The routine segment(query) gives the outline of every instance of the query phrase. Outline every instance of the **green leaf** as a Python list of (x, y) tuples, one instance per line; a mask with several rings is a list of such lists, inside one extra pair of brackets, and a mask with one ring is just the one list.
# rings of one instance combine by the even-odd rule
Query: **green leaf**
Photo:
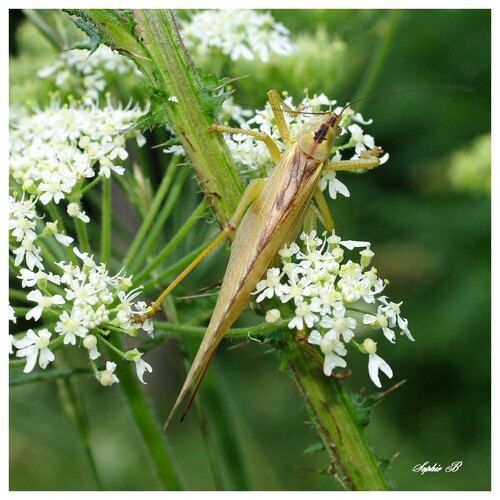
[(100, 34), (91, 26), (80, 19), (76, 18), (78, 19), (73, 19), (74, 24), (83, 31), (89, 36), (89, 41), (78, 44), (71, 48), (75, 49), (86, 49), (90, 51), (90, 55), (94, 53), (102, 42), (102, 38)]
[(322, 442), (318, 442), (309, 446), (304, 450), (304, 454), (307, 455), (311, 455), (325, 450), (324, 444)]

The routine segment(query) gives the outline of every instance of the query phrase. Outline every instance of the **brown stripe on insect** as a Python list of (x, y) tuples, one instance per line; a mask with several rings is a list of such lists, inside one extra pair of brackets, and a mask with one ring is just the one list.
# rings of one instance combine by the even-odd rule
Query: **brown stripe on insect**
[(318, 143), (320, 143), (324, 141), (328, 133), (329, 129), (333, 127), (339, 116), (334, 113), (333, 113), (331, 117), (326, 121), (322, 124), (315, 134), (314, 137), (314, 141)]

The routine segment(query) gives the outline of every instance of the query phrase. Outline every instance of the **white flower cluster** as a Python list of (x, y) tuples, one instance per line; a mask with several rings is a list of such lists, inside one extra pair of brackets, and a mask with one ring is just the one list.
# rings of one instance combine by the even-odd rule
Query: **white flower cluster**
[[(249, 178), (264, 177), (274, 165), (271, 160), (266, 146), (262, 141), (245, 134), (228, 134), (225, 139), (235, 161), (239, 166), (243, 175)], [(351, 108), (347, 108), (342, 114), (340, 139), (341, 143), (333, 148), (331, 156), (332, 162), (344, 159), (358, 159), (366, 152), (375, 147), (375, 140), (371, 135), (365, 134), (360, 125), (370, 125), (373, 120), (365, 120), (361, 114), (354, 112)], [(281, 139), (270, 104), (268, 102), (263, 110), (257, 110), (252, 118), (244, 121), (245, 114), (232, 102), (228, 109), (229, 117), (236, 120), (240, 128), (256, 130), (272, 137), (281, 152), (285, 151), (285, 147)], [(336, 100), (330, 100), (324, 93), (310, 97), (305, 97), (297, 107), (293, 105), (293, 99), (289, 96), (283, 100), (291, 109), (298, 109), (302, 111), (294, 116), (285, 114), (292, 138), (299, 132), (306, 122), (310, 120), (310, 113), (317, 113), (325, 110), (322, 105), (330, 109), (336, 104)], [(333, 171), (324, 171), (318, 185), (323, 192), (327, 187), (330, 198), (335, 199), (337, 195), (350, 196), (348, 189), (336, 176), (337, 172)], [(380, 159), (381, 164), (385, 163), (389, 156), (386, 152)], [(343, 156), (343, 151), (354, 150), (353, 154), (348, 157)], [(337, 107), (332, 110), (338, 114), (342, 111), (343, 107)]]
[[(31, 372), (37, 363), (43, 369), (54, 360), (53, 350), (62, 345), (78, 345), (86, 350), (96, 377), (104, 386), (119, 381), (113, 373), (113, 363), (108, 363), (106, 370), (100, 372), (94, 361), (100, 357), (98, 349), (99, 342), (114, 348), (105, 338), (112, 329), (128, 335), (135, 335), (138, 328), (131, 317), (137, 312), (143, 312), (146, 306), (143, 302), (133, 302), (139, 294), (138, 290), (129, 290), (133, 282), (122, 272), (110, 277), (105, 264), (96, 264), (91, 256), (73, 246), (69, 262), (58, 262), (53, 256), (61, 251), (53, 243), (69, 247), (75, 241), (65, 233), (58, 206), (63, 205), (67, 212), (79, 224), (91, 221), (80, 205), (81, 195), (102, 177), (110, 178), (112, 172), (119, 175), (124, 173), (122, 162), (129, 157), (125, 145), (127, 138), (135, 137), (140, 147), (146, 142), (135, 126), (144, 112), (139, 106), (113, 107), (108, 95), (103, 107), (92, 101), (81, 103), (71, 100), (63, 106), (55, 98), (47, 109), (40, 108), (11, 110), (9, 168), (10, 172), (9, 223), (9, 244), (13, 258), (11, 268), (27, 291), (26, 300), (34, 304), (25, 314), (25, 320), (40, 323), (27, 330), (21, 338), (10, 337), (17, 358), (26, 358), (24, 372)], [(141, 359), (142, 354), (135, 350), (120, 354), (123, 359), (134, 361), (141, 382), (145, 371), (151, 371), (150, 365)], [(152, 323), (146, 322), (142, 328), (152, 334)], [(14, 322), (18, 321), (13, 307), (9, 317)], [(53, 235), (57, 242), (49, 240)], [(78, 265), (78, 257), (83, 263)]]
[[(113, 107), (109, 99), (103, 110), (92, 104), (88, 105), (72, 104), (62, 106), (55, 100), (48, 109), (34, 109), (31, 115), (14, 114), (11, 121), (9, 166), (11, 175), (25, 192), (37, 196), (44, 205), (52, 201), (57, 204), (64, 198), (72, 202), (85, 180), (98, 176), (109, 177), (112, 170), (121, 176), (125, 169), (119, 164), (129, 156), (125, 148), (126, 137), (135, 136), (139, 145), (143, 145), (145, 140), (141, 133), (134, 128), (137, 121), (145, 112), (137, 106), (130, 108)], [(95, 169), (97, 163), (99, 168)]]
[[(30, 372), (38, 362), (39, 366), (44, 369), (55, 359), (50, 347), (61, 343), (75, 345), (85, 348), (93, 366), (93, 361), (101, 356), (97, 348), (98, 340), (109, 333), (109, 328), (119, 329), (123, 334), (136, 335), (137, 327), (133, 320), (134, 313), (145, 311), (146, 303), (142, 302), (132, 303), (140, 292), (136, 289), (129, 290), (132, 285), (131, 278), (120, 273), (110, 277), (105, 264), (96, 264), (92, 256), (73, 248), (75, 255), (82, 261), (81, 265), (62, 261), (57, 263), (60, 273), (45, 272), (42, 261), (36, 261), (37, 269), (22, 268), (18, 277), (23, 288), (34, 288), (27, 295), (27, 299), (35, 304), (25, 315), (26, 320), (38, 321), (44, 316), (45, 321), (55, 318), (54, 327), (40, 329), (36, 332), (30, 328), (23, 338), (12, 341), (17, 357), (26, 357), (25, 373)], [(151, 366), (141, 359), (142, 354), (136, 349), (123, 354), (124, 359), (135, 361), (137, 373), (142, 383), (144, 371), (151, 371)], [(149, 320), (141, 326), (148, 334), (152, 335), (153, 325)], [(104, 386), (112, 382), (104, 383), (101, 372), (95, 374)], [(50, 342), (53, 332), (58, 334), (59, 338)]]
[[(314, 230), (311, 234), (302, 233), (301, 239), (305, 248), (303, 252), (295, 242), (279, 251), (283, 268), (272, 268), (267, 271), (267, 276), (256, 285), (257, 303), (275, 297), (282, 303), (293, 303), (294, 317), (287, 323), (290, 329), (309, 330), (308, 342), (319, 346), (324, 356), (324, 374), (330, 376), (336, 367), (345, 368), (347, 364), (345, 358), (347, 344), (355, 345), (363, 352), (369, 354), (369, 374), (375, 385), (381, 387), (378, 373), (381, 369), (388, 377), (392, 377), (392, 371), (389, 366), (376, 352), (376, 342), (368, 338), (361, 345), (356, 342), (359, 331), (368, 328), (381, 329), (386, 339), (394, 344), (396, 336), (395, 328), (412, 340), (407, 320), (400, 316), (400, 305), (389, 301), (386, 296), (381, 295), (386, 283), (377, 276), (377, 270), (373, 267), (368, 269), (373, 255), (368, 242), (344, 241), (334, 233), (321, 239)], [(362, 248), (359, 263), (352, 260), (344, 261), (344, 249)], [(266, 314), (266, 321), (275, 322), (280, 318), (280, 311), (273, 309)]]
[(228, 9), (224, 10), (205, 10), (195, 13), (190, 20), (181, 22), (181, 32), (186, 45), (198, 58), (213, 54), (214, 50), (219, 51), (235, 60), (242, 58), (252, 60), (257, 57), (264, 63), (268, 62), (271, 54), (288, 55), (296, 49), (289, 40), (289, 31), (283, 24), (276, 22), (270, 13), (259, 13), (252, 10), (243, 10)]
[(95, 102), (106, 89), (107, 85), (106, 78), (111, 76), (133, 74), (142, 77), (141, 73), (130, 59), (115, 52), (110, 48), (101, 44), (92, 54), (86, 49), (77, 49), (60, 52), (57, 58), (53, 63), (42, 68), (36, 75), (40, 78), (47, 79), (52, 78), (57, 89), (69, 89), (74, 91), (79, 85), (83, 86), (82, 101), (87, 102)]

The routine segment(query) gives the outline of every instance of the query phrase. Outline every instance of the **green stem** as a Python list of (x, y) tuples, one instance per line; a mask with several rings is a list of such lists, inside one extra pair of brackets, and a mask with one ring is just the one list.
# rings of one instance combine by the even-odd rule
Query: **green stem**
[(119, 349), (112, 343), (107, 340), (102, 334), (98, 333), (96, 333), (96, 335), (100, 342), (101, 342), (107, 347), (108, 351), (111, 351), (122, 360), (124, 359), (124, 352)]
[(189, 169), (185, 168), (177, 173), (176, 181), (172, 188), (164, 205), (157, 216), (153, 225), (150, 229), (147, 236), (134, 260), (129, 267), (129, 273), (133, 274), (141, 266), (148, 256), (152, 253), (152, 249), (158, 244), (158, 237), (161, 232), (164, 231), (166, 221), (172, 212), (179, 200), (183, 187), (185, 181), (190, 173)]
[(77, 233), (79, 243), (79, 247), (80, 251), (85, 252), (90, 252), (90, 244), (88, 238), (87, 230), (86, 225), (83, 221), (78, 218), (74, 218), (74, 221)]
[(168, 244), (160, 254), (152, 260), (150, 264), (134, 278), (134, 283), (140, 283), (156, 269), (170, 254), (179, 244), (199, 218), (203, 214), (207, 207), (207, 201), (203, 200), (172, 239), (170, 240)]
[(176, 470), (170, 456), (170, 452), (166, 449), (165, 437), (161, 430), (142, 389), (132, 366), (121, 359), (116, 357), (115, 350), (123, 351), (124, 347), (121, 343), (119, 336), (114, 336), (114, 350), (109, 350), (110, 358), (117, 362), (117, 367), (116, 372), (120, 381), (119, 385), (126, 397), (131, 414), (140, 432), (159, 479), (163, 487), (167, 490), (180, 490), (182, 487)]
[[(51, 217), (53, 222), (58, 222), (59, 227), (61, 227), (65, 235), (66, 233), (64, 227), (62, 218), (57, 205), (53, 202), (49, 202), (45, 207), (46, 207)], [(70, 247), (65, 247), (68, 257), (71, 262), (76, 262), (76, 257), (71, 250)], [(48, 262), (56, 262), (49, 257), (50, 258), (44, 259)], [(49, 249), (45, 247), (45, 248), (48, 253)]]
[(102, 215), (101, 238), (101, 256), (100, 258), (101, 262), (106, 262), (109, 260), (111, 240), (111, 216), (112, 218), (111, 209), (111, 180), (108, 178), (103, 180), (102, 195)]
[(174, 156), (170, 163), (166, 173), (163, 177), (160, 185), (156, 193), (150, 208), (142, 222), (141, 226), (134, 239), (130, 247), (124, 260), (124, 267), (128, 270), (130, 262), (134, 262), (137, 252), (143, 243), (156, 217), (166, 195), (172, 183), (175, 174), (177, 170), (176, 168), (179, 160), (179, 158)]
[(89, 422), (83, 404), (74, 387), (71, 379), (67, 378), (57, 378), (56, 383), (59, 399), (64, 412), (75, 428), (80, 439), (81, 444), (88, 461), (98, 489), (102, 491), (104, 489), (99, 470), (95, 461), (93, 452), (90, 445), (89, 432)]
[[(9, 385), (11, 387), (30, 384), (38, 382), (42, 382), (53, 381), (64, 378), (70, 378), (76, 375), (83, 375), (88, 377), (89, 373), (88, 365), (77, 368), (63, 368), (55, 369), (37, 370), (26, 374), (12, 373), (9, 374)], [(25, 363), (24, 359), (19, 362), (17, 361), (9, 361), (9, 368), (17, 368), (24, 367)]]
[[(263, 323), (252, 327), (236, 328), (229, 329), (225, 334), (225, 338), (246, 338), (248, 339), (260, 337), (267, 337), (277, 334), (286, 330), (286, 326), (289, 320), (283, 320), (273, 324)], [(203, 336), (206, 331), (206, 327), (188, 326), (190, 325), (161, 321), (154, 321), (155, 331), (155, 336), (154, 343), (163, 343), (165, 339), (170, 337), (169, 333), (174, 334), (190, 335), (199, 337)]]
[[(401, 12), (398, 10), (390, 10), (389, 15), (389, 22), (384, 36), (377, 46), (370, 60), (369, 65), (362, 78), (355, 93), (353, 100), (361, 99), (369, 96), (388, 56), (392, 44), (394, 40), (395, 35), (401, 16)], [(356, 110), (359, 111), (363, 106), (364, 102), (356, 103)]]
[(54, 15), (49, 9), (45, 10), (24, 9), (23, 13), (38, 30), (42, 33), (47, 41), (51, 43), (54, 48), (59, 52), (67, 48), (62, 38), (60, 33), (54, 25)]
[(89, 182), (79, 191), (78, 196), (80, 198), (89, 190), (93, 188), (97, 184), (105, 179), (104, 177), (99, 175)]
[(375, 457), (364, 435), (362, 427), (358, 421), (354, 405), (344, 389), (341, 381), (324, 376), (320, 366), (305, 350), (298, 342), (292, 342), (289, 347), (289, 364), (291, 376), (300, 392), (304, 398), (311, 422), (321, 438), (325, 448), (335, 469), (335, 476), (346, 489), (368, 491), (389, 489)]
[(27, 292), (12, 288), (9, 288), (9, 298), (10, 300), (15, 299), (24, 302), (29, 302), (27, 299)]
[(144, 284), (144, 291), (147, 291), (154, 287), (159, 283), (163, 283), (168, 277), (181, 271), (191, 263), (210, 243), (204, 243), (173, 264), (156, 276)]

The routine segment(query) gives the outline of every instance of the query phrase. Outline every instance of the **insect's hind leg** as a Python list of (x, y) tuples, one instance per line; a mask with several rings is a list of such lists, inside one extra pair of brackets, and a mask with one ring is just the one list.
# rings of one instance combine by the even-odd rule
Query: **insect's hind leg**
[(235, 231), (249, 206), (261, 193), (265, 183), (265, 179), (254, 179), (246, 188), (236, 210), (231, 219), (224, 227), (219, 235), (186, 267), (170, 284), (154, 302), (150, 306), (146, 312), (142, 314), (136, 314), (133, 321), (140, 324), (149, 319), (159, 310), (163, 301), (186, 276), (215, 248), (231, 234)]

